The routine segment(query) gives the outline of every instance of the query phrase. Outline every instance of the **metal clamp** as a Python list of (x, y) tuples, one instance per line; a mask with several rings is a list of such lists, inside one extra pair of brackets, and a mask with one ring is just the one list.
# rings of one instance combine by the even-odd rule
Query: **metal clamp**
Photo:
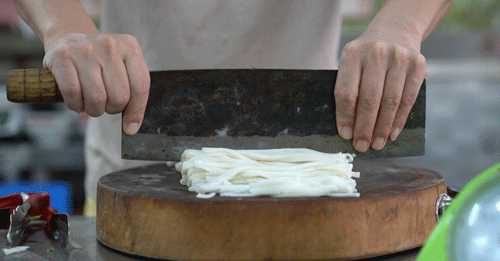
[(453, 198), (451, 197), (446, 193), (443, 193), (439, 195), (439, 196), (436, 203), (436, 210), (435, 212), (437, 221), (439, 222), (440, 218), (448, 207), (451, 205)]

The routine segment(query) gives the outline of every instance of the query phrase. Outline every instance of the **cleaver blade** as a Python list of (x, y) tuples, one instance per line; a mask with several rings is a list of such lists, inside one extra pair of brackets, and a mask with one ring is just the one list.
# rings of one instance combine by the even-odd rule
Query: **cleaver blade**
[[(337, 70), (292, 70), (270, 69), (217, 69), (215, 70), (180, 70), (151, 72), (151, 84), (148, 104), (142, 126), (136, 135), (127, 135), (122, 132), (122, 159), (177, 161), (184, 149), (199, 149), (203, 147), (218, 147), (238, 149), (308, 148), (329, 153), (344, 152), (355, 153), (351, 142), (338, 137), (335, 115), (334, 89)], [(404, 128), (397, 141), (388, 143), (382, 151), (371, 151), (357, 154), (362, 158), (412, 156), (423, 155), (425, 151), (425, 114), (426, 90), (424, 82)]]

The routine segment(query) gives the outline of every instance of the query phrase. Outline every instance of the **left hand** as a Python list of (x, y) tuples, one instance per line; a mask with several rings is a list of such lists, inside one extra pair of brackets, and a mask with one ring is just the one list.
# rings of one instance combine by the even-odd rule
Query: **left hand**
[(335, 89), (336, 117), (337, 125), (340, 136), (345, 139), (353, 139), (353, 147), (360, 152), (364, 152), (371, 148), (377, 150), (383, 149), (389, 139), (392, 141), (396, 140), (404, 126), (410, 111), (414, 104), (420, 88), (426, 74), (426, 60), (420, 52), (420, 43), (399, 39), (397, 34), (383, 33), (366, 33), (345, 46), (342, 52), (338, 75)]

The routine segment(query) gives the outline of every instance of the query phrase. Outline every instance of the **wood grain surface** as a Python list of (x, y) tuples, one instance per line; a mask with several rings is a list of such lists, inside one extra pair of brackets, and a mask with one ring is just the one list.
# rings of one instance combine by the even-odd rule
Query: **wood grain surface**
[(9, 101), (21, 103), (54, 103), (63, 101), (61, 94), (57, 86), (56, 80), (48, 69), (43, 69), (32, 68), (28, 69), (17, 69), (9, 71), (7, 79), (7, 97)]
[(163, 164), (159, 164), (116, 172), (103, 177), (98, 183), (97, 208), (97, 239), (105, 245), (130, 254), (174, 260), (347, 260), (381, 255), (411, 249), (421, 245), (436, 224), (435, 205), (438, 196), (447, 190), (443, 180), (437, 173), (427, 170), (375, 164), (357, 165), (362, 175), (358, 180), (359, 198), (331, 198), (327, 197), (301, 198), (277, 198), (263, 197), (241, 198), (217, 197), (209, 199), (199, 199), (179, 183), (180, 175)]

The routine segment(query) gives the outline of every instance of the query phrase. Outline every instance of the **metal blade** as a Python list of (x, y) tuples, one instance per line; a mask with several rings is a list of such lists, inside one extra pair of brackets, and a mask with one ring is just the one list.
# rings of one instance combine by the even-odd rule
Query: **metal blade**
[[(138, 134), (131, 136), (122, 134), (122, 157), (126, 159), (157, 160), (178, 160), (184, 149), (198, 149), (202, 147), (221, 147), (237, 149), (259, 149), (303, 147), (325, 152), (354, 152), (351, 141), (345, 141), (338, 136), (335, 121), (335, 107), (333, 93), (337, 71), (333, 70), (285, 70), (263, 69), (231, 69), (227, 70), (194, 70), (151, 72), (151, 89), (144, 121)], [(424, 154), (425, 132), (425, 81), (405, 127), (397, 142), (389, 143), (384, 150), (358, 154), (361, 157), (415, 156)]]

